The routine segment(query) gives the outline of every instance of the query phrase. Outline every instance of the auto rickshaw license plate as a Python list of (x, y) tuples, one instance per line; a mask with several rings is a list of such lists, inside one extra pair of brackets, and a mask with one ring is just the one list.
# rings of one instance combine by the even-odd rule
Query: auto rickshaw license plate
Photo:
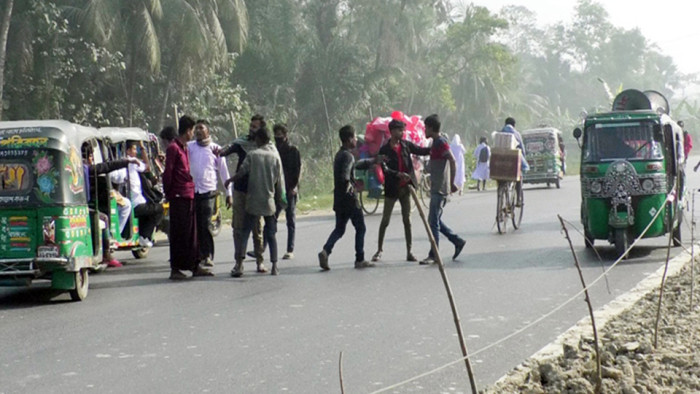
[(42, 258), (55, 258), (59, 257), (59, 250), (58, 246), (52, 245), (48, 245), (50, 246), (39, 246), (37, 249), (37, 257)]

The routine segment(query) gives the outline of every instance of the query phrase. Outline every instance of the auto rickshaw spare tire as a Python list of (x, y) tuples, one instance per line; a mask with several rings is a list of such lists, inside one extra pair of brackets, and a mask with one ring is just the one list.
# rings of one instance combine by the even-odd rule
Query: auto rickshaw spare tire
[(132, 249), (132, 253), (135, 258), (140, 259), (145, 258), (149, 255), (150, 248), (144, 247), (140, 247), (138, 248)]
[(81, 301), (85, 299), (88, 294), (89, 282), (89, 273), (87, 268), (83, 268), (78, 271), (74, 273), (75, 288), (69, 291), (70, 296), (73, 301)]
[[(629, 234), (627, 228), (614, 228), (614, 234), (615, 250), (618, 257), (622, 256), (629, 247)], [(629, 256), (625, 256), (625, 260), (626, 258)]]

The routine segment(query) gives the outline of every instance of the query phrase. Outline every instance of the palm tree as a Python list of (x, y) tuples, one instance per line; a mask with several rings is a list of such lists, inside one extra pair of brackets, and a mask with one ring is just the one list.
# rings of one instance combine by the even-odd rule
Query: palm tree
[(132, 123), (138, 79), (149, 80), (161, 74), (161, 61), (165, 53), (169, 53), (168, 77), (177, 77), (177, 70), (188, 71), (193, 64), (204, 65), (207, 71), (226, 63), (228, 53), (241, 50), (247, 39), (248, 19), (244, 0), (83, 0), (77, 2), (77, 6), (67, 8), (68, 15), (76, 19), (87, 33), (99, 43), (115, 51), (122, 51), (125, 56), (125, 80), (124, 87), (127, 105), (127, 120)]
[[(0, 121), (2, 118), (2, 114), (4, 105), (3, 100), (3, 95), (4, 77), (6, 54), (7, 43), (13, 7), (14, 0), (4, 0), (4, 11), (2, 15), (2, 19), (0, 22)], [(0, 0), (0, 5), (3, 2)]]

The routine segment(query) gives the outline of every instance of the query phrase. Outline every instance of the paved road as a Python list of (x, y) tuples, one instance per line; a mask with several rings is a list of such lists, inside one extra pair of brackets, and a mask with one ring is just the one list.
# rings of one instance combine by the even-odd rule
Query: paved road
[[(347, 392), (372, 392), (460, 358), (460, 352), (449, 307), (438, 269), (404, 262), (405, 251), (399, 211), (394, 213), (385, 244), (385, 259), (378, 267), (359, 271), (353, 268), (352, 228), (330, 257), (331, 272), (319, 272), (316, 255), (332, 227), (332, 216), (303, 217), (298, 224), (297, 259), (282, 263), (280, 277), (253, 273), (254, 263), (248, 262), (243, 279), (229, 278), (233, 250), (228, 227), (217, 239), (216, 277), (175, 283), (168, 281), (167, 247), (155, 247), (147, 260), (133, 260), (128, 252), (117, 255), (127, 263), (126, 267), (91, 276), (90, 294), (85, 302), (71, 303), (67, 294), (56, 294), (40, 281), (30, 288), (0, 289), (0, 393), (31, 392), (77, 392), (116, 393), (273, 392), (318, 393), (339, 392), (338, 355), (343, 351), (343, 375)], [(479, 387), (488, 385), (588, 314), (582, 299), (521, 334), (497, 346), (478, 351), (546, 313), (580, 290), (580, 282), (555, 214), (579, 224), (579, 178), (567, 177), (560, 190), (528, 187), (522, 230), (499, 236), (493, 227), (495, 196), (494, 190), (454, 197), (446, 209), (445, 220), (469, 241), (459, 261), (447, 263), (447, 271), (454, 291)], [(645, 240), (608, 278), (591, 292), (596, 308), (619, 295), (663, 264), (665, 239)], [(469, 383), (461, 363), (398, 388), (396, 392), (469, 392)], [(587, 281), (597, 277), (609, 262), (601, 264), (578, 237), (576, 244)], [(375, 247), (380, 215), (367, 216), (366, 252), (370, 257)], [(414, 250), (419, 257), (426, 255), (428, 244), (414, 212)], [(613, 247), (601, 245), (598, 249), (604, 259), (612, 260)], [(443, 254), (447, 261), (453, 252), (450, 243), (443, 243)], [(279, 241), (286, 239), (286, 228), (280, 224)]]

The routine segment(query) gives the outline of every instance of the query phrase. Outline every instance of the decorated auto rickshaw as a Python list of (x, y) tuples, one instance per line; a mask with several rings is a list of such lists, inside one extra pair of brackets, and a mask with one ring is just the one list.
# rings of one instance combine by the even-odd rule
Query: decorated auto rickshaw
[(580, 169), (581, 191), (581, 219), (585, 231), (586, 247), (593, 247), (595, 239), (606, 240), (615, 245), (616, 254), (623, 257), (632, 241), (639, 237), (643, 238), (660, 237), (672, 231), (674, 245), (681, 245), (681, 226), (685, 195), (685, 182), (682, 129), (670, 118), (668, 102), (660, 93), (653, 91), (624, 90), (615, 98), (611, 112), (586, 116), (582, 131), (579, 127), (573, 131), (582, 148)]
[[(81, 153), (81, 146), (98, 146), (99, 137), (95, 129), (77, 125), (64, 121), (15, 121), (0, 123), (0, 285), (28, 285), (35, 279), (49, 279), (54, 289), (69, 290), (72, 300), (82, 300), (87, 296), (89, 272), (102, 268), (102, 240), (98, 212), (88, 202), (87, 195), (88, 189)], [(97, 150), (95, 160), (103, 160)]]
[(523, 174), (523, 182), (533, 184), (545, 183), (548, 187), (553, 184), (560, 189), (560, 181), (562, 174), (562, 165), (560, 147), (561, 132), (555, 128), (548, 127), (526, 130), (521, 133), (526, 154), (526, 159), (531, 169)]

